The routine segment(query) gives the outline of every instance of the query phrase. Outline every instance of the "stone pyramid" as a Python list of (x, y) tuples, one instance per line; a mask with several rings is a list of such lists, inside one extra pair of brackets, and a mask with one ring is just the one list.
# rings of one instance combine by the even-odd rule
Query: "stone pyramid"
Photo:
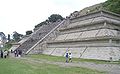
[[(60, 26), (56, 29), (57, 30), (50, 33), (53, 34), (53, 32), (57, 32), (58, 33), (54, 33), (54, 36), (50, 35), (49, 36), (41, 45), (40, 43), (29, 53), (33, 53), (34, 50), (35, 52), (35, 49), (39, 49), (42, 53), (43, 54), (58, 56), (64, 56), (67, 51), (68, 51), (72, 52), (72, 56), (76, 58), (90, 59), (105, 60), (111, 60), (115, 61), (120, 60), (120, 15), (110, 12), (104, 10), (100, 10), (95, 12), (89, 13), (88, 13), (81, 15), (80, 16), (78, 12), (75, 13), (74, 17), (70, 17), (65, 19), (64, 21), (65, 21), (63, 25)], [(38, 52), (38, 50), (36, 50), (36, 51)]]

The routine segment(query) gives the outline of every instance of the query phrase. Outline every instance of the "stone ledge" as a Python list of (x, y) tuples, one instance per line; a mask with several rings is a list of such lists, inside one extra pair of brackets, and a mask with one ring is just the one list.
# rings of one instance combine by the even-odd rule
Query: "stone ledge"
[(74, 39), (62, 40), (50, 41), (46, 43), (64, 43), (77, 42), (82, 42), (85, 41), (83, 42), (88, 41), (103, 40), (110, 40), (108, 39), (116, 40), (120, 40), (120, 39), (119, 35), (118, 37), (110, 36), (103, 36), (99, 37), (92, 37), (86, 38)]

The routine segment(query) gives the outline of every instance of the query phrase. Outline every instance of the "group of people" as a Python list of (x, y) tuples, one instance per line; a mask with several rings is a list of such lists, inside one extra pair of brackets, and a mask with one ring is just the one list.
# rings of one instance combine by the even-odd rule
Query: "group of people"
[(10, 52), (14, 54), (16, 58), (17, 57), (21, 57), (22, 55), (22, 50), (17, 50), (11, 51), (13, 50), (9, 51), (5, 50), (0, 50), (0, 57), (3, 58), (7, 58), (10, 54)]
[(72, 62), (72, 53), (70, 52), (66, 52), (66, 56), (65, 54), (66, 59), (66, 63), (71, 62)]
[(3, 58), (7, 58), (8, 55), (9, 57), (9, 51), (6, 50), (2, 51), (4, 50), (0, 50), (0, 57)]
[(14, 50), (14, 53), (15, 57), (21, 57), (22, 55), (22, 50), (16, 50), (18, 49)]

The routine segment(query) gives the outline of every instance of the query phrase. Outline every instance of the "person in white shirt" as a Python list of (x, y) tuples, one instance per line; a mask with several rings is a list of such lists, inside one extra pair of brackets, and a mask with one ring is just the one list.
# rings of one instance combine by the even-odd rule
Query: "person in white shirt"
[(4, 52), (4, 58), (8, 57), (7, 56), (7, 52), (8, 53), (6, 49)]
[(72, 62), (72, 53), (70, 51), (69, 56), (69, 61)]

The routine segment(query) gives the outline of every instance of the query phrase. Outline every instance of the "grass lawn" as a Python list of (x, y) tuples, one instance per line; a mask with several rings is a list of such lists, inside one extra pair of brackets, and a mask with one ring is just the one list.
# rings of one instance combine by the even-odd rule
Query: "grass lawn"
[[(85, 68), (75, 67), (61, 67), (57, 65), (48, 64), (44, 63), (38, 63), (31, 61), (26, 60), (24, 59), (20, 59), (9, 58), (5, 59), (0, 59), (0, 74), (105, 74), (104, 72), (100, 72), (98, 71)], [(46, 55), (45, 59), (47, 57)]]
[[(65, 62), (65, 57), (59, 56), (53, 56), (49, 55), (51, 56), (47, 55), (41, 54), (39, 55), (26, 55), (26, 57), (28, 57), (36, 59), (42, 59), (50, 61), (61, 62)], [(73, 62), (93, 62), (97, 64), (120, 64), (120, 61), (116, 61), (112, 62), (101, 60), (87, 59), (82, 59), (76, 58), (72, 58)]]

